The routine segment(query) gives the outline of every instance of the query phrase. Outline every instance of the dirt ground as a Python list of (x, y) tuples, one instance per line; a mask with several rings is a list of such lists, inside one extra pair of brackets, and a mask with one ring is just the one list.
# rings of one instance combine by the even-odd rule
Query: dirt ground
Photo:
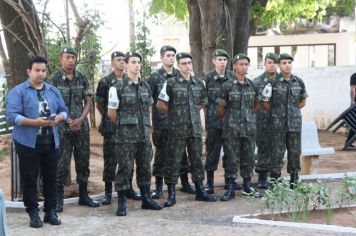
[[(124, 217), (116, 217), (115, 212), (117, 205), (115, 197), (112, 205), (91, 209), (74, 205), (66, 205), (64, 212), (60, 214), (63, 223), (59, 226), (50, 226), (46, 224), (40, 229), (32, 229), (28, 227), (28, 217), (24, 210), (7, 209), (8, 219), (8, 226), (10, 235), (125, 235), (252, 235), (276, 235), (280, 234), (289, 235), (335, 235), (335, 233), (328, 233), (321, 230), (304, 230), (280, 227), (249, 225), (232, 223), (232, 216), (259, 213), (262, 207), (259, 199), (252, 201), (242, 197), (241, 192), (237, 192), (237, 199), (227, 202), (206, 203), (194, 201), (194, 196), (177, 192), (177, 204), (173, 207), (158, 211), (140, 210), (140, 202), (129, 201), (128, 208), (128, 215)], [(338, 173), (355, 171), (356, 161), (356, 150), (348, 151), (342, 151), (345, 135), (337, 133), (335, 134), (323, 131), (318, 131), (321, 147), (334, 147), (336, 151), (334, 155), (320, 156), (317, 173)], [(102, 155), (102, 139), (96, 130), (92, 130), (91, 134), (90, 193), (103, 192), (102, 171), (103, 166)], [(6, 200), (11, 198), (10, 188), (11, 184), (10, 159), (8, 151), (0, 162), (0, 187), (5, 193)], [(218, 186), (216, 195), (221, 196), (224, 191), (221, 186), (223, 185), (223, 171), (220, 164), (219, 169), (215, 174), (216, 182)], [(72, 185), (66, 195), (71, 196), (76, 195), (76, 186)], [(8, 148), (8, 140), (1, 139), (0, 148)], [(75, 181), (74, 164), (72, 170), (72, 180)], [(337, 188), (338, 183), (327, 183)], [(256, 181), (256, 175), (252, 181)], [(158, 201), (163, 203), (164, 199)]]

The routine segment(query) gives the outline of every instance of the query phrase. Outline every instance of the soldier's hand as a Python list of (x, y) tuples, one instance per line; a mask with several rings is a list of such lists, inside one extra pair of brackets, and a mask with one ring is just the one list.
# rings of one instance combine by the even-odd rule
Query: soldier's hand
[(71, 124), (69, 124), (70, 129), (75, 132), (76, 132), (80, 131), (81, 127), (83, 121), (79, 118), (72, 120)]
[(57, 124), (64, 120), (64, 117), (61, 115), (56, 115), (53, 121), (53, 124)]
[(269, 83), (267, 83), (264, 88), (262, 92), (262, 101), (268, 102), (272, 96), (272, 85)]
[(48, 120), (47, 117), (40, 117), (36, 119), (37, 126), (42, 127), (48, 127), (52, 126), (53, 121)]
[(73, 121), (69, 116), (66, 121), (65, 120), (66, 124), (70, 125)]

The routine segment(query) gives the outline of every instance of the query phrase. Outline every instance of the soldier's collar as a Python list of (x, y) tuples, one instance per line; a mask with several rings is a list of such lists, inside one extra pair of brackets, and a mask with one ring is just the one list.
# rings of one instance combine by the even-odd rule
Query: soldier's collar
[(163, 74), (165, 77), (170, 76), (172, 77), (177, 74), (177, 70), (173, 67), (172, 69), (172, 73), (171, 74), (167, 73), (168, 72), (164, 69), (163, 65), (160, 70), (161, 74)]
[(249, 83), (248, 82), (248, 81), (246, 77), (245, 76), (243, 81), (245, 81), (243, 83), (239, 83), (238, 79), (236, 78), (235, 77), (233, 83), (236, 84), (244, 85)]
[(228, 78), (227, 74), (227, 70), (225, 70), (224, 75), (223, 77), (218, 75), (217, 71), (214, 69), (213, 78), (214, 81), (218, 79), (228, 80), (226, 79), (228, 79), (227, 76)]
[[(60, 71), (62, 75), (62, 79), (64, 80), (68, 79), (66, 80), (69, 80), (66, 75), (62, 67), (60, 70)], [(73, 79), (77, 77), (77, 74), (75, 68), (73, 71)]]

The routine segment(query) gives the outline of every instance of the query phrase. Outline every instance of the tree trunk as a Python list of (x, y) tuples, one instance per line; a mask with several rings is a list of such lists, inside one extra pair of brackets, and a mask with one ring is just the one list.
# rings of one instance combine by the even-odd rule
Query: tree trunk
[(129, 14), (129, 37), (130, 49), (134, 47), (135, 43), (135, 26), (134, 13), (133, 0), (128, 0)]

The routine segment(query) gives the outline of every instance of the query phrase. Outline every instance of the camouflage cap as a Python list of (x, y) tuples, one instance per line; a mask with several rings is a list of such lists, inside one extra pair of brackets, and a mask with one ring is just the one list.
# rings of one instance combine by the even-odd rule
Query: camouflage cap
[(243, 59), (247, 59), (250, 64), (250, 59), (247, 55), (243, 53), (238, 53), (240, 54), (235, 55), (233, 59), (233, 63), (234, 63), (239, 60)]
[(140, 61), (142, 61), (142, 57), (139, 53), (135, 52), (127, 52), (125, 55), (125, 62), (128, 63), (130, 57), (136, 57), (140, 58)]
[(160, 50), (160, 53), (163, 53), (167, 51), (174, 51), (172, 52), (176, 53), (176, 50), (173, 46), (167, 45), (163, 46), (162, 46)]
[(269, 53), (266, 54), (265, 59), (266, 61), (266, 59), (270, 59), (276, 62), (278, 62), (279, 59), (277, 54), (269, 52)]
[(177, 61), (184, 58), (188, 58), (192, 59), (192, 55), (189, 53), (185, 52), (181, 52), (177, 54), (176, 55), (176, 59)]
[(279, 56), (279, 61), (284, 60), (292, 60), (293, 62), (294, 59), (290, 54), (286, 53), (281, 53)]
[(115, 58), (116, 57), (125, 57), (124, 53), (120, 51), (116, 51), (111, 54), (111, 59)]
[(65, 53), (77, 55), (77, 53), (75, 49), (76, 48), (74, 48), (70, 46), (66, 46), (61, 49), (61, 54)]
[(213, 51), (212, 56), (215, 57), (221, 56), (225, 57), (229, 59), (229, 55), (225, 50), (221, 49), (217, 49)]

